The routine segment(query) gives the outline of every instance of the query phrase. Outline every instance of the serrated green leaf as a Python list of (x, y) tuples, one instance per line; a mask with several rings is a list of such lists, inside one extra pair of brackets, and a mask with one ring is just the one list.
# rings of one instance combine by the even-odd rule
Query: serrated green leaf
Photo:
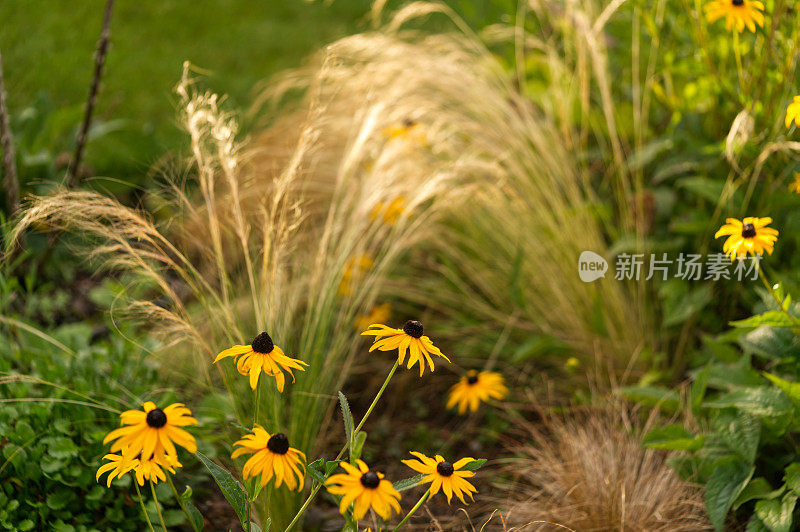
[(765, 372), (762, 374), (780, 389), (783, 393), (792, 403), (796, 408), (800, 409), (800, 383), (793, 382), (785, 380), (775, 375)]
[(781, 488), (774, 490), (764, 477), (758, 477), (751, 480), (738, 496), (732, 507), (735, 511), (743, 504), (751, 500), (758, 499), (772, 499), (780, 496), (785, 490)]
[(347, 440), (351, 447), (350, 451), (352, 452), (352, 450), (354, 423), (350, 407), (346, 397), (340, 390), (338, 393), (340, 405), (342, 412), (345, 432)]
[(764, 386), (756, 387), (741, 388), (704, 403), (704, 408), (718, 409), (732, 407), (738, 408), (752, 415), (762, 418), (773, 418), (792, 414), (792, 404), (780, 390)]
[(800, 495), (800, 462), (795, 462), (790, 464), (785, 468), (784, 481), (788, 489), (792, 491), (796, 495)]
[(749, 318), (730, 322), (730, 326), (741, 328), (753, 328), (762, 326), (779, 327), (791, 327), (795, 326), (794, 322), (786, 313), (779, 311), (768, 311), (762, 314), (753, 316)]
[(714, 425), (716, 432), (729, 448), (734, 451), (743, 458), (750, 464), (754, 463), (757, 450), (761, 435), (761, 424), (757, 418), (745, 412), (739, 411), (732, 415), (721, 415), (714, 420)]
[(756, 514), (765, 526), (772, 532), (791, 532), (793, 519), (792, 516), (797, 499), (795, 495), (787, 495), (781, 500), (761, 500), (756, 503), (755, 508)]
[(747, 484), (755, 469), (742, 460), (724, 460), (715, 468), (706, 485), (705, 502), (710, 522), (718, 532), (723, 531), (726, 516), (733, 503)]
[(246, 528), (247, 500), (247, 494), (240, 484), (228, 471), (216, 464), (199, 452), (194, 453), (208, 470), (224, 495), (236, 513), (242, 526)]
[(477, 459), (468, 463), (461, 468), (463, 470), (473, 471), (477, 471), (481, 467), (487, 462), (487, 459)]
[(417, 485), (426, 475), (422, 474), (398, 481), (393, 483), (393, 487), (400, 492), (405, 491)]

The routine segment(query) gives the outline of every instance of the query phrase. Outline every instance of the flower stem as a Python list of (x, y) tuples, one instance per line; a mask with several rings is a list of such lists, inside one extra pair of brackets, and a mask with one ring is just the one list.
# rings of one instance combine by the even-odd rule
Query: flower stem
[(155, 532), (154, 530), (148, 514), (146, 510), (140, 489), (138, 484), (134, 478), (133, 483), (137, 493), (139, 502), (150, 531)]
[(194, 532), (199, 532), (199, 529), (196, 527), (191, 515), (188, 510), (184, 503), (175, 486), (170, 475), (167, 475), (167, 480), (173, 493), (177, 500), (183, 512), (186, 516)]
[(160, 507), (152, 480), (150, 480), (151, 493), (152, 493), (154, 500), (156, 509), (159, 519), (161, 525), (164, 532), (167, 532), (167, 530)]
[(256, 384), (256, 388), (254, 392), (254, 403), (253, 424), (254, 428), (258, 421), (260, 406), (260, 397), (261, 383), (261, 379), (259, 379)]
[(420, 507), (430, 496), (430, 487), (421, 497), (414, 506), (393, 530), (392, 532), (399, 530), (407, 521)]
[[(351, 442), (355, 442), (356, 437), (375, 407), (378, 401), (384, 392), (389, 382), (399, 366), (399, 360), (396, 360), (392, 368), (378, 392), (358, 425), (353, 431), (351, 439), (347, 441), (334, 460), (339, 460), (350, 447)], [(288, 532), (299, 520), (323, 485), (322, 482), (313, 487), (311, 492), (295, 516), (287, 527), (285, 532)]]

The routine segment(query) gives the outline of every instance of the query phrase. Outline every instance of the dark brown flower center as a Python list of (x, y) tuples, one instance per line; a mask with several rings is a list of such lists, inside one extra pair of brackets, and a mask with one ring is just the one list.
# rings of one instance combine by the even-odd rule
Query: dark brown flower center
[(453, 475), (454, 471), (453, 465), (450, 462), (444, 461), (438, 463), (436, 469), (438, 474), (442, 476), (447, 477)]
[(286, 435), (282, 433), (276, 433), (270, 437), (267, 443), (267, 449), (273, 453), (282, 455), (287, 453), (290, 447), (288, 439)]
[(753, 224), (749, 223), (744, 223), (743, 226), (742, 233), (742, 237), (747, 238), (752, 238), (756, 236), (756, 230)]
[(146, 416), (146, 421), (147, 425), (153, 428), (160, 428), (167, 424), (167, 417), (165, 413), (160, 409), (156, 408), (149, 411)]
[(380, 479), (376, 473), (372, 471), (368, 471), (361, 476), (360, 481), (363, 486), (370, 489), (374, 489), (378, 487), (380, 483)]
[(478, 381), (478, 376), (473, 374), (472, 374), (467, 377), (467, 382), (469, 385), (473, 385), (477, 383)]
[(268, 333), (262, 332), (253, 339), (251, 346), (254, 352), (263, 354), (267, 354), (271, 352), (274, 348), (274, 344), (271, 338)]
[(743, 6), (744, 4), (744, 0), (732, 0), (732, 4), (735, 6)]
[(410, 118), (406, 118), (403, 122), (403, 126), (406, 128), (410, 128), (416, 125), (416, 121)]
[(406, 334), (414, 338), (420, 338), (423, 334), (423, 325), (419, 321), (411, 320), (405, 323), (403, 330)]

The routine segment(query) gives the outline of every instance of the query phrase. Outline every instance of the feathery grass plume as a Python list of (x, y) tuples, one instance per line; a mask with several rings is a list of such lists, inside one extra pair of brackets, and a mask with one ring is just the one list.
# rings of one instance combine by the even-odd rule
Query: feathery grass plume
[(563, 416), (543, 414), (543, 426), (526, 425), (532, 442), (514, 450), (521, 458), (514, 461), (511, 472), (518, 476), (512, 498), (501, 503), (507, 521), (526, 530), (557, 531), (567, 527), (573, 530), (616, 530), (650, 532), (670, 532), (711, 530), (705, 514), (702, 491), (681, 480), (666, 462), (666, 452), (642, 449), (640, 436), (648, 429), (621, 405), (613, 405), (605, 410), (576, 411)]

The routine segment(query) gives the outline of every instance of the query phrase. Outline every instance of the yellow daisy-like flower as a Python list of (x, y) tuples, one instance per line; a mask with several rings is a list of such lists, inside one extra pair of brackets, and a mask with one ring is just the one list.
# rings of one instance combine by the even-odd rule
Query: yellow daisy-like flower
[(99, 468), (96, 474), (96, 480), (98, 483), (100, 478), (104, 473), (108, 472), (107, 481), (107, 487), (110, 487), (114, 478), (121, 478), (123, 475), (132, 470), (140, 463), (138, 459), (127, 447), (119, 454), (107, 454), (102, 458), (109, 461)]
[(758, 0), (713, 0), (705, 5), (706, 19), (710, 24), (724, 17), (726, 22), (726, 29), (729, 31), (734, 28), (740, 33), (747, 27), (751, 32), (755, 33), (756, 29), (756, 24), (762, 28), (764, 24), (764, 4)]
[(276, 489), (284, 484), (291, 490), (302, 491), (304, 484), (306, 454), (290, 446), (287, 436), (281, 432), (271, 435), (260, 426), (256, 425), (251, 432), (233, 444), (240, 447), (231, 454), (234, 459), (244, 454), (255, 453), (246, 462), (243, 468), (243, 478), (247, 479), (261, 474), (260, 485), (265, 486), (274, 476)]
[(401, 366), (404, 362), (407, 351), (409, 355), (407, 368), (411, 368), (414, 364), (419, 363), (421, 377), (424, 373), (426, 360), (432, 372), (435, 368), (430, 353), (450, 361), (433, 343), (428, 336), (423, 336), (423, 325), (418, 321), (406, 321), (403, 329), (395, 329), (382, 324), (371, 324), (368, 329), (360, 334), (375, 336), (374, 342), (369, 350), (371, 352), (376, 349), (387, 352), (398, 348), (398, 361)]
[(793, 101), (787, 108), (785, 122), (786, 127), (790, 128), (793, 122), (794, 122), (796, 126), (800, 127), (800, 95), (794, 96)]
[(769, 217), (762, 218), (752, 217), (746, 217), (742, 221), (732, 218), (726, 219), (726, 223), (715, 233), (715, 238), (722, 236), (729, 236), (723, 246), (723, 251), (730, 256), (732, 261), (737, 258), (742, 258), (749, 253), (753, 255), (762, 255), (764, 251), (771, 255), (773, 251), (773, 247), (779, 233), (775, 229), (767, 227), (773, 220)]
[(470, 370), (459, 382), (450, 388), (446, 408), (450, 409), (458, 405), (458, 414), (464, 414), (468, 407), (471, 412), (477, 412), (480, 402), (487, 402), (490, 398), (501, 400), (507, 395), (508, 389), (504, 384), (504, 378), (500, 373), (483, 371)]
[(383, 202), (379, 202), (374, 208), (371, 213), (371, 220), (377, 220), (380, 216), (387, 225), (394, 225), (405, 212), (406, 200), (404, 196), (398, 196), (387, 204)]
[(794, 180), (789, 186), (789, 191), (799, 194), (800, 194), (800, 173), (796, 172), (794, 174)]
[(431, 483), (430, 490), (432, 496), (442, 490), (446, 496), (449, 504), (454, 493), (466, 505), (464, 494), (474, 500), (473, 494), (478, 491), (467, 479), (475, 476), (475, 472), (461, 469), (475, 460), (470, 457), (463, 458), (454, 463), (447, 462), (441, 455), (436, 455), (435, 459), (418, 452), (410, 451), (418, 460), (401, 460), (405, 465), (418, 472), (426, 475), (420, 483)]
[(177, 455), (175, 443), (183, 447), (193, 454), (197, 451), (196, 439), (181, 427), (198, 424), (197, 420), (191, 416), (191, 411), (181, 403), (174, 403), (163, 409), (157, 408), (153, 402), (148, 401), (143, 404), (143, 410), (130, 410), (123, 412), (120, 416), (123, 427), (111, 431), (103, 440), (104, 444), (116, 439), (110, 449), (112, 453), (128, 447), (130, 454), (142, 454), (142, 459), (147, 460), (154, 456), (161, 458), (166, 454)]
[(275, 378), (278, 391), (283, 393), (285, 382), (284, 370), (288, 372), (294, 381), (293, 368), (304, 372), (308, 364), (300, 360), (287, 357), (281, 348), (274, 345), (272, 338), (265, 331), (256, 336), (250, 345), (236, 345), (219, 353), (213, 363), (227, 357), (234, 357), (237, 369), (241, 375), (248, 376), (251, 389), (256, 389), (261, 372)]
[(371, 507), (382, 519), (387, 520), (391, 517), (392, 510), (399, 514), (401, 510), (399, 503), (400, 494), (385, 477), (383, 473), (370, 470), (366, 463), (360, 460), (356, 460), (357, 467), (343, 461), (339, 465), (346, 470), (347, 474), (337, 474), (330, 477), (325, 484), (330, 493), (336, 495), (342, 495), (339, 510), (344, 515), (350, 505), (354, 503), (354, 516), (356, 520), (362, 519)]
[(352, 282), (373, 267), (374, 263), (372, 259), (366, 254), (352, 257), (347, 262), (338, 290), (339, 294), (344, 296), (352, 294)]
[(146, 480), (156, 484), (160, 481), (166, 481), (166, 476), (162, 468), (167, 469), (170, 474), (175, 474), (175, 468), (182, 467), (182, 463), (178, 462), (177, 457), (170, 455), (166, 455), (162, 457), (153, 457), (148, 460), (139, 460), (134, 470), (135, 475), (138, 485), (143, 486)]
[(391, 303), (386, 303), (380, 305), (374, 306), (371, 310), (369, 314), (359, 316), (355, 321), (354, 325), (356, 330), (362, 330), (367, 328), (374, 323), (385, 322), (389, 320), (391, 316)]

